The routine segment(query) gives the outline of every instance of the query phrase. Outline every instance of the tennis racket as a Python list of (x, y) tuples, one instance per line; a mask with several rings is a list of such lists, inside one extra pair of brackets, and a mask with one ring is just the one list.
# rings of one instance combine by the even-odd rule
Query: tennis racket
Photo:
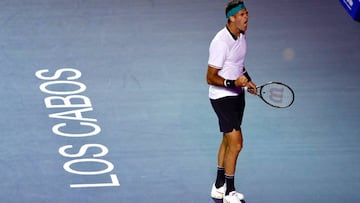
[(257, 96), (258, 96), (267, 104), (273, 107), (280, 108), (285, 108), (289, 107), (293, 104), (295, 97), (294, 91), (287, 85), (283, 83), (279, 82), (268, 82), (268, 83), (257, 86)]

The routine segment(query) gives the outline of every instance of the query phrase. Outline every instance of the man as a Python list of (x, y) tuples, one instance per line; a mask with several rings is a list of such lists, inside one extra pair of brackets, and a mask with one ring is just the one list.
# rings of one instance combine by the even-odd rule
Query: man
[(212, 106), (218, 118), (220, 130), (223, 134), (223, 138), (218, 151), (218, 162), (217, 177), (215, 182), (212, 187), (211, 197), (217, 199), (223, 199), (223, 203), (238, 203), (245, 197), (240, 193), (235, 192), (234, 180), (237, 158), (242, 148), (243, 138), (241, 128), (242, 119), (245, 105), (245, 95), (244, 90), (246, 86), (249, 92), (253, 94), (257, 94), (256, 86), (252, 81), (245, 69), (244, 63), (246, 52), (246, 42), (245, 33), (247, 29), (248, 17), (248, 12), (242, 0), (233, 0), (227, 4), (225, 11), (228, 21), (226, 27), (219, 31), (213, 39), (210, 45), (207, 75), (207, 82), (209, 85), (209, 95)]

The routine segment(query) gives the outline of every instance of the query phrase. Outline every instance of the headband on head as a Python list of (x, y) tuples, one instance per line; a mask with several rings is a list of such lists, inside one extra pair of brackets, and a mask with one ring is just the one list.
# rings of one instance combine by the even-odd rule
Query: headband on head
[(231, 16), (235, 15), (237, 12), (243, 9), (245, 9), (245, 5), (244, 4), (240, 4), (238, 5), (227, 12), (226, 17), (227, 19)]

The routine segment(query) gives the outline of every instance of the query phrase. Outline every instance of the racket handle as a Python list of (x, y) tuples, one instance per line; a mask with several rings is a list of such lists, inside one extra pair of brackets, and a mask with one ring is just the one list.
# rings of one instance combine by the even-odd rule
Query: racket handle
[[(245, 88), (243, 89), (247, 91), (249, 88), (250, 87), (246, 86), (242, 88)], [(258, 86), (255, 88), (260, 88)]]
[[(249, 89), (253, 89), (251, 88), (250, 88), (246, 86), (244, 87), (243, 88), (246, 93)], [(259, 97), (259, 92), (255, 95), (258, 95)], [(258, 89), (260, 87), (255, 87)]]

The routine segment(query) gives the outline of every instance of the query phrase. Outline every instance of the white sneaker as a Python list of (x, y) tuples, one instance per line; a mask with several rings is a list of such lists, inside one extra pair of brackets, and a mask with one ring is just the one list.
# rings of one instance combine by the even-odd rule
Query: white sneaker
[(239, 200), (244, 200), (245, 198), (243, 194), (238, 192), (236, 193)]
[(215, 199), (223, 199), (225, 194), (226, 189), (226, 185), (225, 183), (222, 187), (218, 188), (215, 187), (215, 184), (213, 184), (211, 192), (211, 197)]
[(223, 203), (241, 203), (241, 199), (242, 200), (244, 199), (244, 195), (235, 191), (233, 191), (228, 194), (230, 195), (225, 196), (223, 199)]

